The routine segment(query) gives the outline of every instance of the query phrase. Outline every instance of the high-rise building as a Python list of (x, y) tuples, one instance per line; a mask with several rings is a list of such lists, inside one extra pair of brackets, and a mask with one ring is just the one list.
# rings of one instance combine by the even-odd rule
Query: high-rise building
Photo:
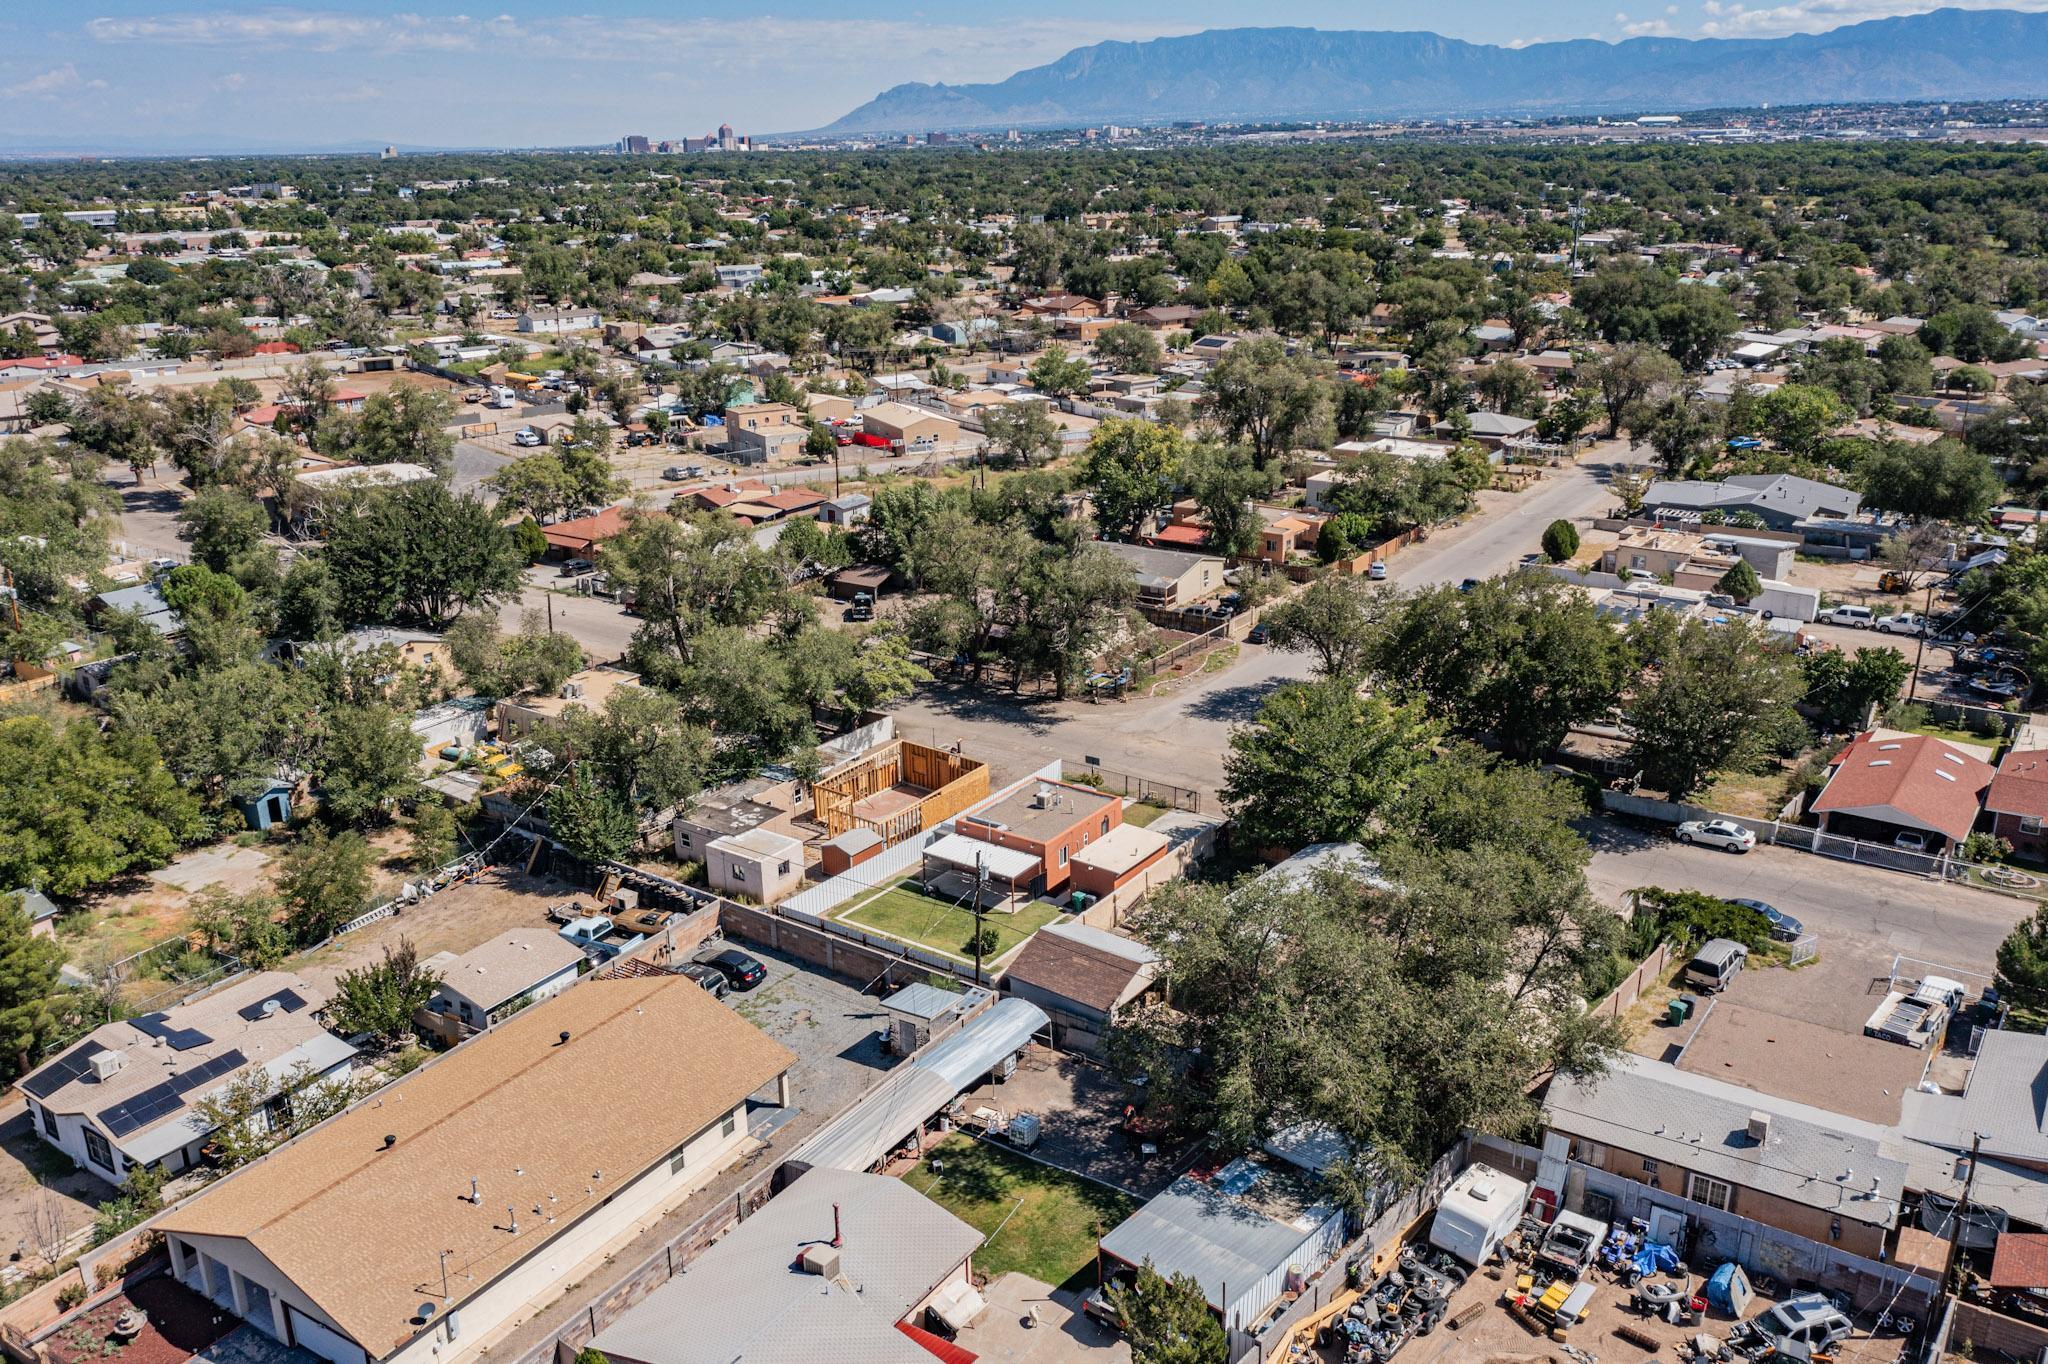
[(651, 144), (649, 138), (643, 135), (629, 135), (623, 140), (622, 149), (626, 154), (648, 154), (651, 150)]
[(950, 134), (940, 131), (929, 131), (926, 136), (927, 145), (935, 146), (946, 145), (950, 142)]
[(382, 151), (380, 159), (394, 159), (398, 156), (394, 145), (387, 145)]
[(719, 127), (717, 133), (717, 144), (721, 150), (737, 150), (737, 139), (734, 130), (730, 124), (722, 123)]

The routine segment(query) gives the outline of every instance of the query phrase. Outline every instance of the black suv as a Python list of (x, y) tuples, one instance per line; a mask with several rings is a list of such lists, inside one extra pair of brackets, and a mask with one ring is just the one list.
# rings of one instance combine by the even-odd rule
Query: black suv
[(726, 949), (705, 960), (704, 964), (716, 969), (733, 989), (742, 992), (755, 988), (765, 980), (765, 968), (759, 961), (736, 949)]

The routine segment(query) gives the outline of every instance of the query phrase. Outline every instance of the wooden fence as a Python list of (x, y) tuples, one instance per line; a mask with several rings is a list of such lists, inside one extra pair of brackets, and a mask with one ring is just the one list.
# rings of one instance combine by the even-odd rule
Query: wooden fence
[(1647, 986), (1661, 979), (1671, 962), (1672, 944), (1665, 940), (1647, 957), (1634, 968), (1631, 973), (1590, 1010), (1594, 1016), (1617, 1019), (1637, 1002)]
[[(812, 787), (818, 820), (832, 838), (855, 828), (869, 828), (891, 845), (936, 825), (987, 797), (989, 789), (987, 765), (961, 754), (900, 739), (862, 757)], [(923, 789), (915, 804), (873, 817), (861, 816), (856, 809), (861, 802), (899, 785)]]

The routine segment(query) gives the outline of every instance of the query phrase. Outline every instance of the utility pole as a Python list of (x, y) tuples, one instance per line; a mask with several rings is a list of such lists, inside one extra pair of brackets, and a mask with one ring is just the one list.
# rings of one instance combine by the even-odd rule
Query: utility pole
[(1960, 1236), (1979, 1162), (1979, 1152), (1984, 1134), (1974, 1131), (1969, 1166), (1966, 1176), (1961, 1200), (1952, 1216), (1950, 1242), (1944, 1276), (1944, 1291), (1951, 1295), (1959, 1293), (1958, 1275), (1960, 1258)]
[(1931, 614), (1935, 585), (1930, 581), (1927, 586), (1917, 647), (1909, 686), (1908, 705), (1913, 704), (1917, 694), (1917, 685), (1923, 664), (1928, 635), (1931, 629)]
[(987, 873), (984, 854), (977, 853), (972, 909), (975, 925), (973, 944), (975, 960), (975, 982), (976, 986), (982, 985), (983, 963), (983, 896), (987, 878)]

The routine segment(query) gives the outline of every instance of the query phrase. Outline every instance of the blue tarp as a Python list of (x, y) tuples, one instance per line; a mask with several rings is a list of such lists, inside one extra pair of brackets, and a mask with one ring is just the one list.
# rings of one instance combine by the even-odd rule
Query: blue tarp
[(1719, 1267), (1708, 1280), (1706, 1297), (1711, 1308), (1738, 1318), (1745, 1313), (1752, 1296), (1751, 1287), (1741, 1267), (1731, 1261)]
[(1631, 1261), (1633, 1268), (1644, 1277), (1674, 1269), (1680, 1261), (1673, 1247), (1659, 1243), (1646, 1242), (1636, 1252)]

